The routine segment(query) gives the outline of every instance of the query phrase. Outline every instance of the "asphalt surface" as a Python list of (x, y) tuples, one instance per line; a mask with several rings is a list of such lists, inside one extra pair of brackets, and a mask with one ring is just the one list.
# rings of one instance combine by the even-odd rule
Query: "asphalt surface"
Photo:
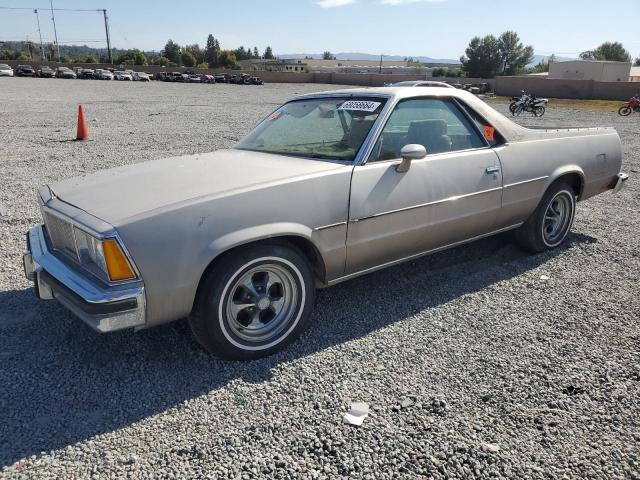
[[(263, 116), (292, 95), (335, 87), (318, 85), (268, 85), (262, 86), (152, 84), (15, 78), (0, 80), (0, 453), (0, 476), (4, 478), (478, 478), (550, 479), (563, 478), (640, 478), (640, 291), (639, 287), (640, 247), (640, 117), (620, 118), (613, 112), (550, 108), (543, 119), (519, 118), (522, 123), (568, 126), (614, 125), (623, 138), (624, 170), (632, 176), (621, 194), (606, 193), (580, 204), (572, 233), (563, 247), (543, 255), (526, 255), (502, 235), (363, 277), (320, 292), (310, 331), (286, 351), (266, 359), (249, 363), (224, 362), (201, 352), (184, 321), (136, 333), (96, 334), (55, 302), (38, 301), (22, 272), (21, 257), (26, 229), (40, 220), (34, 192), (41, 184), (118, 165), (229, 147)], [(342, 417), (352, 401), (368, 402), (372, 411), (361, 427), (342, 425)], [(84, 104), (92, 140), (74, 143), (77, 104)]]

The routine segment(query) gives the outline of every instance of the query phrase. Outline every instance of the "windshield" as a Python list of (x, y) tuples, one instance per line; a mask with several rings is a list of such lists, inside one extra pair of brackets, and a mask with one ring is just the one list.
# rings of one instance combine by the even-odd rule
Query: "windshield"
[(387, 100), (386, 99), (369, 97), (363, 98), (349, 98), (320, 98), (293, 101), (284, 105), (264, 120), (246, 137), (234, 147), (238, 149), (330, 160), (353, 161)]

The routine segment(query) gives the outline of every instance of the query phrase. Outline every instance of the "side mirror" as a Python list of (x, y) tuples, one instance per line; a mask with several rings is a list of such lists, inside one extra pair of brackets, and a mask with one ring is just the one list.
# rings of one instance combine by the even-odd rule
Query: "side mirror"
[(402, 162), (396, 166), (396, 171), (399, 173), (404, 173), (408, 171), (410, 167), (412, 160), (416, 160), (424, 158), (427, 154), (426, 150), (424, 146), (419, 144), (408, 144), (401, 148), (400, 154), (402, 158)]

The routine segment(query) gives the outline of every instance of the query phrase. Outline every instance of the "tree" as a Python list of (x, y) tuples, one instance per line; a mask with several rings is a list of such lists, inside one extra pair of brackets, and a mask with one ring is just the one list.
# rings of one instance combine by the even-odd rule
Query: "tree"
[(488, 35), (482, 38), (478, 37), (473, 37), (465, 51), (465, 55), (460, 58), (462, 65), (463, 71), (470, 77), (493, 78), (499, 72), (502, 65), (502, 60), (500, 54), (500, 45), (498, 39), (492, 35)]
[(191, 51), (187, 50), (183, 50), (181, 54), (181, 60), (183, 65), (187, 67), (191, 67), (195, 66), (197, 61), (196, 58)]
[(172, 62), (176, 64), (181, 64), (181, 51), (180, 46), (176, 43), (169, 39), (166, 44), (162, 51), (162, 55), (167, 58)]
[(253, 58), (258, 59), (260, 58), (260, 54), (258, 49), (257, 46), (254, 46), (253, 53)]
[(637, 57), (635, 60), (634, 66), (640, 66), (640, 57)]
[(204, 61), (208, 63), (210, 66), (214, 66), (218, 64), (218, 57), (220, 50), (220, 45), (218, 40), (211, 34), (209, 34), (207, 40), (206, 47), (204, 53)]
[(235, 55), (234, 53), (226, 50), (221, 50), (219, 56), (219, 65), (224, 68), (233, 69), (238, 68), (238, 66)]
[(139, 65), (148, 65), (148, 60), (145, 55), (142, 51), (135, 49), (131, 49), (133, 50), (128, 50), (122, 53), (117, 56), (115, 62), (116, 64)]
[(194, 57), (196, 59), (196, 63), (201, 63), (205, 61), (204, 54), (204, 52), (198, 44), (195, 44), (191, 45), (187, 45), (182, 49), (191, 53)]
[(580, 54), (580, 58), (584, 60), (603, 60), (608, 61), (631, 62), (632, 58), (630, 54), (620, 42), (605, 42), (593, 50), (584, 51)]
[(272, 48), (269, 46), (267, 46), (264, 53), (264, 59), (274, 59), (274, 54), (273, 56)]
[(501, 61), (501, 71), (502, 75), (514, 75), (522, 71), (532, 61), (534, 54), (533, 46), (524, 46), (520, 40), (516, 32), (512, 31), (506, 31), (500, 35), (498, 42), (499, 54)]
[(329, 51), (325, 51), (323, 54), (323, 60), (336, 60), (336, 57)]
[(160, 57), (156, 57), (152, 60), (152, 64), (166, 67), (175, 65), (174, 63), (170, 61), (167, 57), (161, 56)]

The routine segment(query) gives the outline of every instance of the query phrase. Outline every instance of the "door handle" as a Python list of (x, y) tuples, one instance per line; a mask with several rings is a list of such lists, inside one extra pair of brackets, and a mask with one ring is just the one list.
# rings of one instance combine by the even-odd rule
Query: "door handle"
[(501, 169), (497, 166), (490, 166), (486, 168), (486, 173), (489, 174), (495, 174), (499, 172), (500, 170)]

